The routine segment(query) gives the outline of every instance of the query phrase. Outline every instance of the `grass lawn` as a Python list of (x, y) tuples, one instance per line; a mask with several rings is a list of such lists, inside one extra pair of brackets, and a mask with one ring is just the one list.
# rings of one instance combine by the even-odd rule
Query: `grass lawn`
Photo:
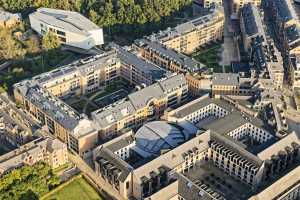
[(63, 186), (65, 187), (60, 188), (57, 190), (52, 191), (50, 195), (46, 195), (46, 197), (40, 199), (47, 200), (102, 200), (102, 199), (98, 193), (96, 192), (92, 186), (90, 186), (84, 178), (80, 177), (74, 179), (70, 182), (68, 182)]
[(222, 72), (222, 65), (221, 67), (218, 63), (219, 61), (218, 52), (221, 47), (221, 45), (219, 44), (217, 44), (213, 46), (208, 48), (209, 49), (199, 51), (194, 53), (192, 56), (193, 58), (207, 66), (207, 67), (212, 68), (213, 68), (214, 72)]

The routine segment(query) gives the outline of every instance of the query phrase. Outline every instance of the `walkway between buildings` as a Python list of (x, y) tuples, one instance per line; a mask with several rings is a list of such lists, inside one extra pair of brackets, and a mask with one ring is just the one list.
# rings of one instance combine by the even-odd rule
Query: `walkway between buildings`
[(112, 188), (108, 183), (95, 173), (93, 169), (91, 169), (91, 167), (87, 165), (83, 159), (77, 155), (75, 155), (69, 152), (68, 154), (69, 156), (70, 161), (74, 163), (82, 172), (86, 177), (94, 183), (93, 185), (97, 185), (99, 189), (105, 192), (113, 198), (119, 200), (126, 200), (121, 196), (119, 195), (117, 191)]

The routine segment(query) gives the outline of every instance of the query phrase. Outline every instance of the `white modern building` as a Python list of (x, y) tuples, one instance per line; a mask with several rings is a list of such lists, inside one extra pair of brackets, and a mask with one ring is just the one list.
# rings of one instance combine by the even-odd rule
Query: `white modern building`
[(62, 44), (64, 44), (79, 48), (86, 49), (90, 49), (95, 46), (104, 44), (103, 34), (103, 30), (95, 24), (82, 15), (76, 12), (55, 9), (43, 8), (39, 8), (37, 11), (29, 15), (30, 22), (31, 28), (41, 35), (43, 35), (49, 31), (50, 31), (56, 34), (60, 40)]

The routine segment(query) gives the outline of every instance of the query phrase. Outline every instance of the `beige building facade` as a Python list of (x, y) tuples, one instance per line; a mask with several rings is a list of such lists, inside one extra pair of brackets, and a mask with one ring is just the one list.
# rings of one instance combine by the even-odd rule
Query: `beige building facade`
[(163, 44), (167, 47), (186, 54), (190, 54), (197, 50), (200, 46), (204, 46), (209, 43), (214, 41), (221, 40), (223, 36), (224, 26), (224, 12), (223, 7), (217, 6), (212, 12), (207, 15), (197, 18), (183, 24), (181, 24), (172, 29), (171, 28), (153, 35), (149, 37)]

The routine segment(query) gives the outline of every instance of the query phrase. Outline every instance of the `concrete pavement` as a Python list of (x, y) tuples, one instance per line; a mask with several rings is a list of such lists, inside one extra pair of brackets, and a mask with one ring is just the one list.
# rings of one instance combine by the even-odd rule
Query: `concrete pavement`
[(224, 35), (224, 42), (222, 46), (222, 51), (223, 49), (222, 55), (222, 59), (219, 64), (222, 66), (223, 66), (223, 72), (225, 72), (225, 70), (224, 66), (229, 65), (230, 65), (232, 61), (239, 61), (239, 54), (236, 42), (235, 42), (233, 34), (231, 30), (231, 23), (230, 14), (231, 16), (230, 9), (230, 2), (228, 1), (223, 1), (223, 5), (225, 14)]

